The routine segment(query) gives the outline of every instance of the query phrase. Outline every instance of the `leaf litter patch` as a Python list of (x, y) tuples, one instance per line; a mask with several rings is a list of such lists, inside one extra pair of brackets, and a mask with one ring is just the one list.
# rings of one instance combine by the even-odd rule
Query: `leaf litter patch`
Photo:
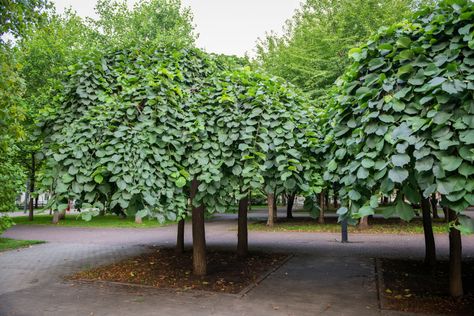
[(208, 276), (200, 277), (192, 275), (192, 251), (177, 255), (173, 249), (153, 248), (151, 252), (108, 265), (79, 272), (66, 278), (70, 280), (105, 281), (142, 285), (160, 288), (175, 289), (184, 291), (189, 290), (200, 290), (236, 294), (251, 285), (257, 282), (267, 273), (279, 267), (288, 258), (287, 254), (252, 252), (245, 258), (240, 258), (232, 251), (207, 251), (207, 265)]
[(381, 264), (383, 275), (384, 288), (380, 288), (382, 297), (383, 308), (393, 310), (416, 313), (431, 314), (464, 315), (473, 315), (474, 307), (474, 260), (470, 259), (465, 260), (462, 267), (464, 291), (465, 295), (460, 300), (456, 300), (450, 297), (448, 284), (449, 263), (445, 261), (439, 261), (434, 269), (430, 269), (422, 261), (406, 260), (382, 259)]

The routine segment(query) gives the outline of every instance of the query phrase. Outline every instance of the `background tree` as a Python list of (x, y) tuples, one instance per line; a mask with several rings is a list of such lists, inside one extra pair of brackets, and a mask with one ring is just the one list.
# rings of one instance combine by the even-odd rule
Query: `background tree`
[(0, 189), (0, 211), (9, 211), (14, 209), (14, 203), (16, 195), (22, 187), (23, 174), (19, 165), (15, 160), (18, 142), (25, 138), (25, 131), (23, 123), (26, 117), (24, 105), (22, 98), (25, 92), (25, 83), (20, 74), (22, 66), (11, 47), (11, 42), (4, 42), (4, 35), (7, 34), (17, 37), (23, 34), (25, 29), (29, 25), (34, 24), (43, 18), (42, 10), (46, 7), (46, 2), (42, 1), (2, 1), (0, 4), (0, 71), (2, 75), (0, 77), (0, 178), (2, 182)]
[(393, 24), (412, 14), (413, 10), (423, 4), (431, 3), (434, 1), (400, 0), (307, 0), (287, 23), (282, 36), (269, 34), (257, 44), (257, 62), (268, 72), (286, 79), (299, 87), (313, 98), (325, 97), (328, 91), (339, 76), (343, 74), (350, 61), (347, 57), (348, 50), (364, 41), (381, 26)]
[(9, 34), (14, 37), (19, 37), (23, 35), (24, 31), (28, 26), (36, 24), (45, 18), (45, 9), (49, 8), (51, 4), (46, 0), (8, 0), (0, 2), (0, 44), (3, 43), (5, 34)]
[(158, 44), (169, 43), (173, 43), (182, 46), (194, 46), (195, 36), (192, 20), (192, 15), (189, 9), (183, 7), (180, 0), (141, 0), (135, 3), (132, 9), (129, 8), (127, 1), (121, 0), (99, 0), (95, 8), (98, 15), (97, 19), (89, 19), (88, 21), (92, 29), (100, 34), (100, 38), (103, 48), (117, 48), (142, 45), (144, 43)]

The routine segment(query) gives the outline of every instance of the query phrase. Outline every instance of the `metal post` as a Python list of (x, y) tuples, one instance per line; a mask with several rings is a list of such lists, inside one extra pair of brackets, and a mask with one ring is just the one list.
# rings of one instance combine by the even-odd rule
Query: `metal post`
[(347, 219), (343, 219), (341, 222), (341, 232), (342, 238), (341, 242), (344, 243), (348, 242), (348, 236), (347, 223)]

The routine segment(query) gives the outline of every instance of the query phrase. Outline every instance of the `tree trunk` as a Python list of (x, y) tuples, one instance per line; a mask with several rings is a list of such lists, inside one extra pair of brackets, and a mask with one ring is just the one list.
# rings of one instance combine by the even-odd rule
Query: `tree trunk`
[(282, 193), (281, 196), (282, 201), (282, 205), (287, 205), (288, 201), (287, 196), (285, 193)]
[(29, 208), (29, 199), (30, 185), (30, 181), (29, 176), (26, 182), (25, 200), (24, 201), (24, 212), (26, 215), (26, 213)]
[(62, 210), (64, 211), (61, 211), (58, 215), (59, 220), (65, 220), (66, 218), (66, 210)]
[(178, 221), (177, 230), (177, 240), (175, 252), (178, 254), (183, 254), (184, 252), (184, 237), (185, 221), (186, 220), (182, 219)]
[(383, 203), (381, 204), (385, 205), (388, 205), (389, 201), (389, 198), (385, 196), (383, 198)]
[(437, 205), (438, 203), (436, 196), (436, 193), (433, 193), (430, 200), (431, 208), (433, 214), (433, 218), (437, 219), (438, 218), (439, 218)]
[[(192, 225), (193, 247), (193, 274), (197, 276), (205, 276), (207, 272), (206, 249), (205, 231), (204, 216), (204, 204), (196, 207), (192, 204)], [(192, 203), (198, 191), (199, 182), (196, 178), (192, 180), (190, 193), (191, 203)]]
[(270, 193), (268, 193), (267, 196), (268, 215), (267, 223), (266, 225), (270, 227), (273, 227), (274, 225), (274, 194)]
[(333, 199), (333, 205), (336, 210), (338, 209), (338, 196), (336, 192), (334, 192)]
[(53, 216), (52, 223), (54, 224), (58, 224), (59, 222), (59, 213), (58, 211), (54, 211)]
[(38, 209), (39, 205), (39, 197), (38, 195), (35, 199), (35, 209)]
[(291, 193), (288, 195), (287, 204), (287, 218), (289, 219), (293, 218), (293, 212), (292, 214), (295, 199), (296, 195), (295, 193)]
[(324, 191), (319, 194), (320, 198), (320, 209), (319, 218), (318, 220), (319, 224), (324, 224), (325, 222), (324, 216), (325, 206), (325, 196)]
[(442, 208), (443, 212), (445, 221), (447, 222), (451, 221), (449, 219), (449, 211), (447, 207), (444, 207)]
[(325, 208), (328, 208), (330, 206), (329, 199), (329, 195), (328, 190), (326, 193), (325, 191), (324, 197), (325, 201), (324, 199)]
[(433, 233), (432, 223), (430, 211), (431, 207), (429, 199), (424, 197), (421, 193), (421, 204), (423, 224), (425, 243), (425, 263), (431, 267), (434, 267), (436, 263), (436, 252), (435, 241)]
[(243, 257), (247, 256), (248, 252), (248, 235), (247, 222), (248, 202), (249, 200), (247, 196), (239, 201), (238, 220), (238, 237), (237, 254), (239, 257)]
[(143, 222), (141, 217), (137, 215), (135, 215), (135, 224), (142, 224)]
[(35, 156), (33, 152), (31, 155), (31, 164), (30, 185), (30, 193), (29, 212), (29, 221), (33, 221), (34, 217), (34, 199), (33, 194), (35, 190), (35, 175), (36, 171), (35, 160)]
[[(463, 296), (462, 273), (462, 244), (460, 231), (452, 227), (449, 232), (449, 247), (450, 251), (449, 258), (449, 287), (450, 295), (455, 298), (459, 298)], [(448, 212), (449, 217), (449, 221), (456, 222), (457, 220), (457, 215), (454, 211), (449, 209)]]
[(277, 195), (275, 194), (272, 196), (274, 197), (273, 206), (273, 219), (274, 223), (277, 222), (278, 216), (278, 205), (277, 201), (278, 203)]
[(368, 217), (369, 216), (365, 216), (361, 218), (360, 219), (359, 224), (359, 228), (364, 230), (369, 228)]

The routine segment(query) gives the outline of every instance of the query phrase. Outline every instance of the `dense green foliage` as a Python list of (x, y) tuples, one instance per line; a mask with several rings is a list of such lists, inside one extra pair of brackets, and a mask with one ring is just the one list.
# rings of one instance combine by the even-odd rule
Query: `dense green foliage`
[(77, 64), (71, 71), (61, 107), (49, 120), (50, 143), (49, 170), (54, 173), (44, 179), (43, 183), (54, 188), (53, 209), (66, 209), (65, 200), (74, 198), (85, 202), (82, 208), (115, 209), (127, 209), (133, 214), (140, 210), (145, 215), (155, 210), (162, 221), (165, 215), (172, 220), (186, 209), (186, 196), (182, 194), (188, 175), (183, 168), (182, 161), (185, 151), (183, 132), (179, 129), (185, 117), (183, 104), (187, 102), (193, 86), (211, 70), (210, 61), (197, 50), (187, 49), (172, 51), (141, 47), (139, 49), (119, 51), (98, 59)]
[(26, 28), (30, 25), (35, 24), (45, 18), (44, 10), (49, 6), (47, 0), (2, 0), (0, 3), (0, 45), (3, 41), (2, 35), (6, 34), (10, 34), (16, 37), (21, 36)]
[(180, 0), (141, 0), (136, 2), (131, 10), (129, 9), (127, 1), (105, 0), (99, 0), (96, 6), (96, 11), (98, 15), (98, 19), (89, 21), (90, 26), (98, 35), (100, 39), (100, 45), (104, 48), (117, 48), (141, 45), (145, 43), (161, 44), (166, 43), (173, 43), (179, 45), (193, 45), (195, 37), (192, 21), (192, 16), (189, 10), (182, 7)]
[(319, 98), (325, 97), (336, 79), (344, 72), (350, 61), (347, 57), (348, 50), (364, 41), (381, 26), (388, 25), (398, 22), (412, 13), (413, 9), (422, 4), (430, 3), (434, 1), (396, 0), (307, 0), (285, 27), (285, 33), (281, 36), (271, 34), (261, 41), (257, 48), (258, 55), (257, 60), (268, 72), (283, 77), (298, 86), (313, 97)]
[(81, 62), (72, 69), (59, 112), (47, 114), (50, 118), (45, 131), (49, 138), (49, 176), (44, 178), (44, 185), (51, 186), (54, 193), (52, 208), (62, 210), (68, 198), (81, 200), (85, 209), (116, 211), (123, 209), (132, 214), (156, 216), (160, 221), (173, 220), (184, 216), (187, 208), (187, 183), (194, 178), (201, 182), (196, 203), (204, 203), (209, 211), (223, 211), (253, 188), (267, 187), (267, 191), (274, 191), (278, 187), (289, 189), (307, 186), (311, 165), (310, 142), (317, 139), (314, 131), (310, 130), (312, 113), (305, 100), (301, 99), (293, 88), (276, 79), (244, 69), (222, 72), (223, 67), (218, 60), (195, 49), (157, 48), (151, 47), (117, 51), (100, 59)]
[[(354, 62), (339, 82), (338, 94), (331, 110), (326, 142), (331, 145), (331, 157), (325, 177), (327, 181), (338, 182), (342, 187), (340, 193), (346, 205), (338, 211), (340, 215), (348, 214), (357, 217), (373, 214), (380, 194), (387, 196), (397, 191), (398, 197), (395, 206), (386, 210), (386, 216), (397, 215), (408, 221), (415, 215), (411, 206), (405, 202), (404, 198), (413, 203), (419, 203), (421, 194), (428, 198), (434, 191), (443, 195), (441, 204), (459, 213), (474, 202), (474, 102), (473, 98), (474, 60), (473, 18), (474, 14), (474, 4), (469, 1), (442, 1), (437, 7), (421, 10), (413, 20), (403, 22), (382, 30), (366, 44), (349, 52)], [(462, 228), (465, 232), (474, 231), (472, 221), (467, 217), (460, 217)]]
[(0, 190), (0, 210), (12, 210), (16, 193), (24, 187), (24, 173), (28, 174), (31, 196), (35, 196), (38, 186), (33, 187), (37, 174), (41, 172), (43, 155), (42, 150), (43, 142), (42, 135), (38, 134), (37, 126), (42, 120), (44, 114), (54, 114), (59, 104), (68, 67), (83, 59), (90, 59), (111, 48), (119, 49), (137, 44), (144, 45), (148, 43), (179, 43), (183, 45), (191, 45), (194, 41), (191, 16), (189, 12), (181, 8), (180, 1), (170, 0), (139, 1), (132, 9), (128, 9), (125, 1), (99, 1), (96, 8), (98, 15), (98, 20), (81, 19), (71, 10), (62, 15), (56, 14), (45, 1), (11, 1), (1, 2), (0, 7), (1, 34), (7, 33), (15, 36), (16, 42), (0, 42), (0, 60), (1, 64), (0, 91), (0, 178), (5, 184)]
[[(313, 129), (313, 114), (306, 100), (302, 99), (294, 88), (285, 84), (282, 80), (244, 68), (231, 71), (227, 71), (210, 78), (195, 101), (191, 121), (199, 120), (200, 125), (193, 135), (192, 146), (189, 150), (192, 159), (188, 163), (189, 167), (200, 166), (210, 166), (197, 178), (204, 181), (201, 185), (198, 201), (201, 195), (205, 197), (206, 205), (221, 204), (221, 209), (225, 210), (224, 206), (232, 204), (232, 198), (240, 199), (254, 189), (262, 188), (269, 193), (278, 190), (294, 190), (301, 188), (307, 190), (310, 175), (314, 166), (309, 162), (312, 157), (310, 152), (311, 142), (317, 139)], [(192, 157), (198, 155), (197, 161)], [(192, 174), (197, 174), (190, 168)]]

